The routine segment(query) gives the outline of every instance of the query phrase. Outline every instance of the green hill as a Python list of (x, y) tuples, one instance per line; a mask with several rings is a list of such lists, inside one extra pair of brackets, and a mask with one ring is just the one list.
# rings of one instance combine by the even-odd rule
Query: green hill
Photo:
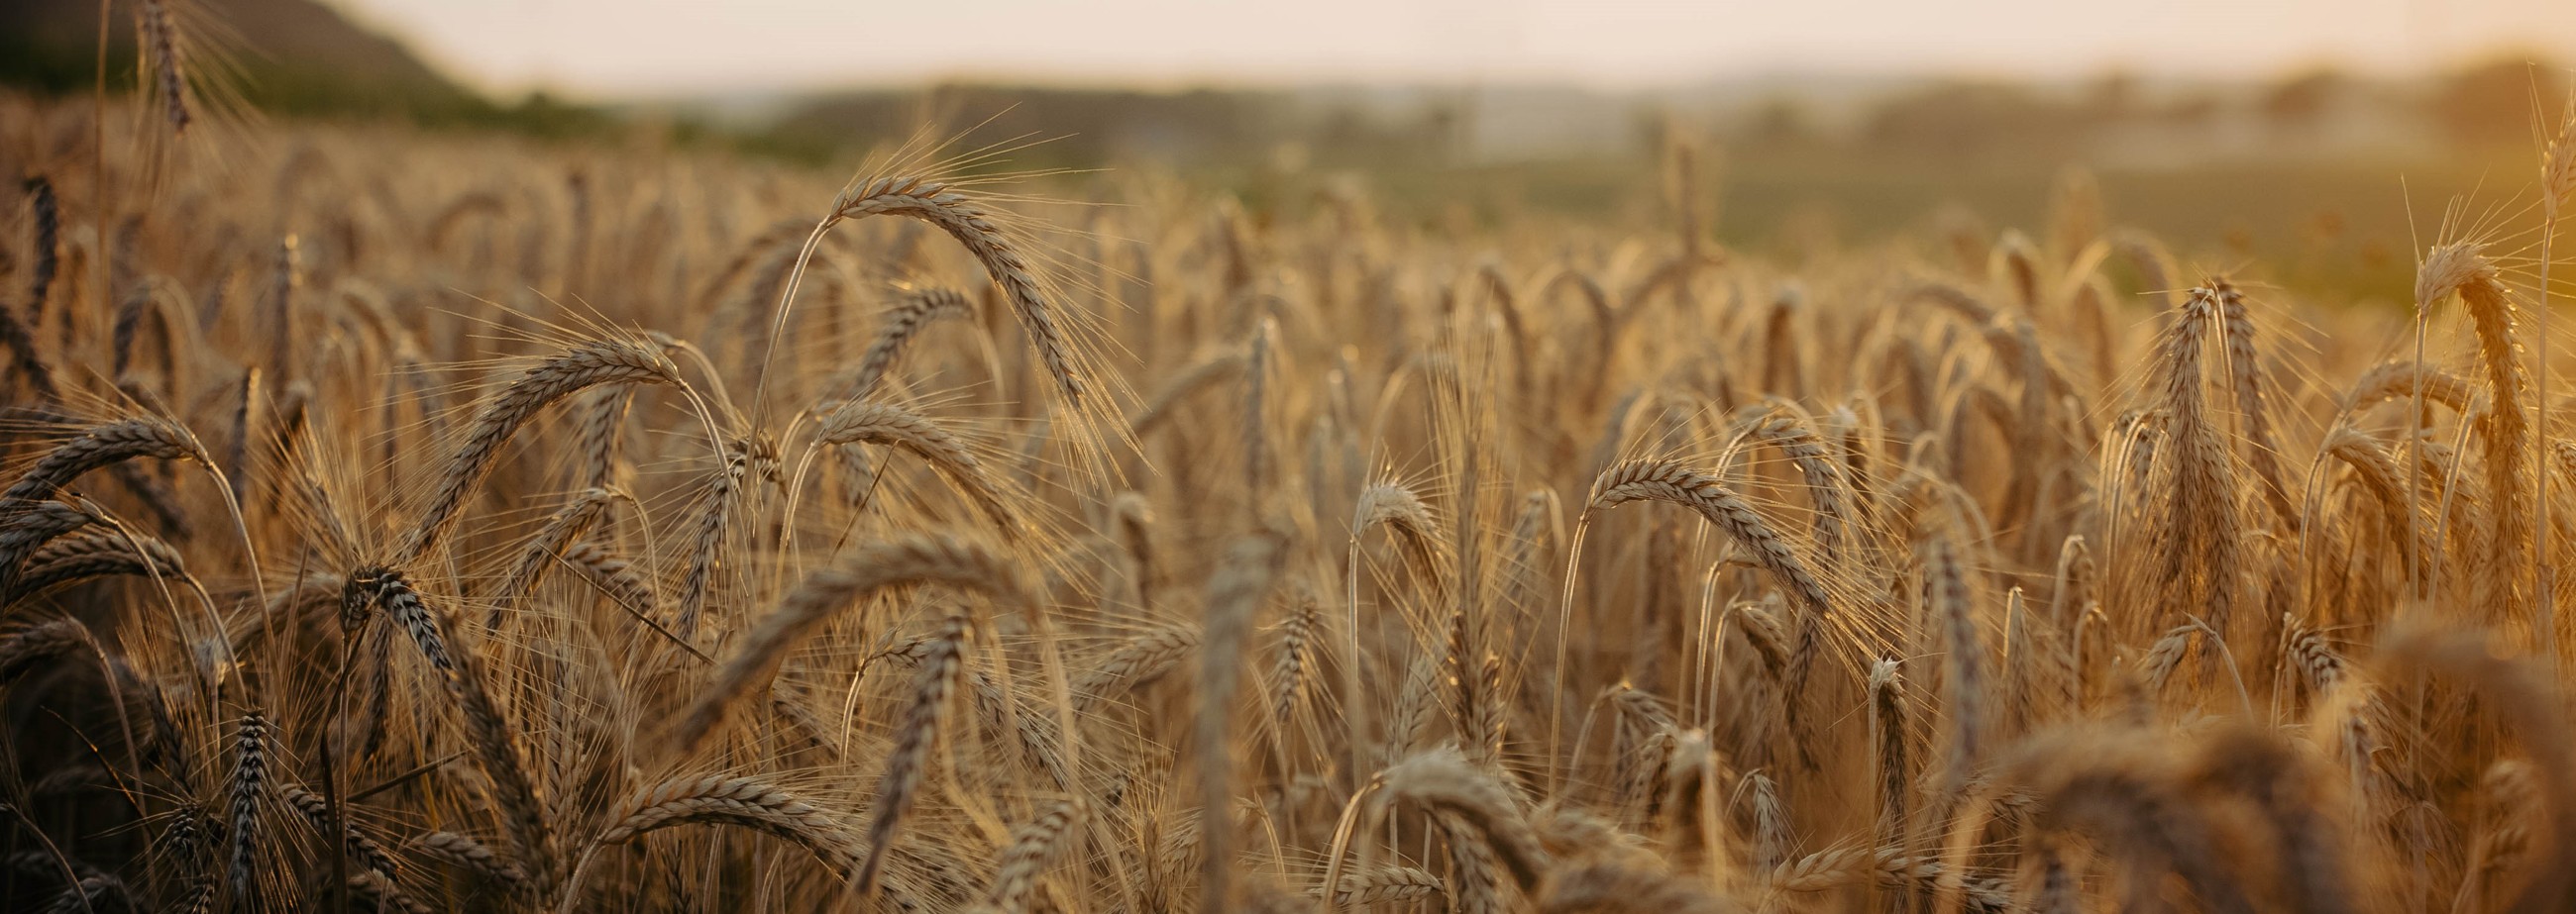
[[(173, 0), (184, 30), (222, 49), (242, 78), (236, 82), (247, 101), (260, 110), (298, 115), (399, 116), (430, 123), (499, 123), (524, 118), (523, 110), (502, 108), (444, 76), (394, 39), (369, 30), (318, 0)], [(98, 4), (81, 0), (0, 0), (0, 83), (47, 94), (86, 92), (94, 85), (100, 11)], [(119, 0), (109, 12), (108, 64), (112, 90), (131, 89), (135, 63), (134, 2)]]

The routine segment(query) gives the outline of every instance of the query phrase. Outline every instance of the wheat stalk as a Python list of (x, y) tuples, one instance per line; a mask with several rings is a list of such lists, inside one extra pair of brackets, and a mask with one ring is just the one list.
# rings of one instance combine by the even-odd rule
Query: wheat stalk
[(1256, 615), (1285, 559), (1283, 545), (1275, 535), (1258, 534), (1240, 539), (1230, 546), (1208, 585), (1203, 629), (1193, 747), (1199, 767), (1200, 806), (1198, 812), (1203, 841), (1201, 878), (1202, 912), (1231, 910), (1231, 824), (1223, 817), (1233, 789), (1228, 733), (1242, 647)]

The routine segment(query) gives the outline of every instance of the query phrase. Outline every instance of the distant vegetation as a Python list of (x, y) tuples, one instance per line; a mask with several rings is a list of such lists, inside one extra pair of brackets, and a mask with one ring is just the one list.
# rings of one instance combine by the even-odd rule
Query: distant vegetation
[[(491, 130), (594, 143), (639, 139), (820, 167), (922, 133), (949, 134), (984, 122), (990, 135), (1027, 137), (1012, 167), (1095, 171), (1112, 162), (1174, 171), (1199, 187), (1235, 196), (1255, 217), (1316, 204), (1317, 194), (1365, 183), (1392, 217), (1427, 224), (1472, 220), (1491, 227), (1532, 212), (1599, 225), (1668, 219), (1652, 164), (1675, 142), (1703, 148), (1701, 194), (1717, 240), (1791, 255), (1925, 228), (1968, 211), (2006, 222), (2032, 222), (2070, 165), (2137, 223), (2220, 258), (2259, 256), (2308, 286), (2394, 301), (2407, 287), (2405, 250), (2428, 201), (2511, 191), (2484, 179), (2521, 170), (2535, 141), (2535, 99), (2564, 97), (2566, 70), (2508, 54), (2429, 78), (2399, 81), (2320, 68), (2261, 83), (2196, 82), (2121, 73), (2061, 85), (1989, 81), (1808, 78), (1610, 94), (1543, 86), (1212, 88), (1167, 91), (958, 83), (829, 92), (785, 99), (758, 117), (710, 101), (604, 106), (536, 94), (495, 101), (442, 75), (390, 38), (371, 33), (315, 0), (203, 0), (177, 5), (223, 27), (247, 102), (272, 116), (358, 120), (394, 118), (433, 128)], [(96, 77), (98, 7), (82, 2), (0, 0), (0, 82), (55, 96), (90, 92)], [(108, 71), (118, 92), (135, 84), (130, 2), (111, 8)], [(1055, 191), (1092, 195), (1076, 177)]]

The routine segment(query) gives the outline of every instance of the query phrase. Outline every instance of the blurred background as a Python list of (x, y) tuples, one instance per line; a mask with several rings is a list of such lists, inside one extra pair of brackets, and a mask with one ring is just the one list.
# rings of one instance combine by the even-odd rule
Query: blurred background
[[(2099, 193), (2113, 219), (2176, 239), (2206, 258), (2262, 259), (2283, 282), (2368, 295), (2403, 289), (2450, 200), (2465, 199), (2471, 216), (2526, 198), (2540, 133), (2563, 117), (2576, 55), (2576, 0), (2008, 0), (1653, 3), (1636, 0), (1307, 0), (1292, 4), (1133, 0), (857, 4), (808, 0), (175, 0), (222, 29), (247, 99), (269, 118), (403, 120), (427, 130), (503, 130), (568, 144), (651, 142), (837, 170), (922, 128), (1046, 140), (1014, 154), (1011, 168), (1154, 169), (1236, 195), (1256, 218), (1311, 204), (1319, 189), (1360, 186), (1393, 218), (1450, 228), (1539, 215), (1590, 224), (1668, 219), (1674, 182), (1697, 197), (1719, 241), (1793, 259), (1910, 230), (2037, 226), (2052, 194)], [(0, 0), (0, 82), (34, 93), (86, 93), (94, 82), (101, 8), (84, 0)], [(106, 16), (110, 73), (132, 72), (131, 16)], [(1079, 176), (1051, 193), (1106, 196)]]

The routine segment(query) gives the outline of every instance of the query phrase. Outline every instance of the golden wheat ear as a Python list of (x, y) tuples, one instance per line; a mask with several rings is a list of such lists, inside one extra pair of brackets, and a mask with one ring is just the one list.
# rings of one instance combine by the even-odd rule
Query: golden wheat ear
[[(1034, 605), (1020, 571), (1001, 554), (970, 541), (941, 536), (920, 536), (863, 546), (834, 566), (812, 574), (740, 638), (738, 649), (719, 666), (715, 681), (701, 694), (671, 732), (674, 755), (685, 756), (694, 750), (725, 721), (732, 705), (774, 677), (787, 652), (839, 612), (884, 589), (933, 583), (986, 594), (1003, 607), (1022, 608)], [(965, 622), (958, 620), (956, 637), (963, 638)], [(935, 715), (939, 704), (924, 712)], [(954, 685), (942, 685), (942, 695)]]
[(396, 553), (405, 562), (426, 554), (454, 527), (469, 495), (489, 473), (503, 446), (532, 418), (547, 407), (582, 390), (601, 385), (660, 385), (687, 388), (679, 367), (660, 348), (629, 340), (599, 339), (579, 344), (533, 365), (478, 409), (466, 435), (453, 451), (417, 521)]

